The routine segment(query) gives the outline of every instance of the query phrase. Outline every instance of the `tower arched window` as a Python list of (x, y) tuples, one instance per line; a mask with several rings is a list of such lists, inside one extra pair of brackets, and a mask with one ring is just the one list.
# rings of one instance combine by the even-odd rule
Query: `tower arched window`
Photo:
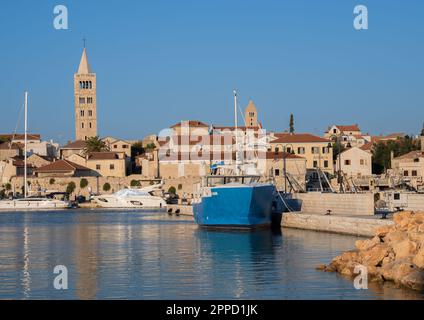
[(92, 89), (92, 81), (89, 81), (89, 89)]
[(81, 123), (81, 128), (84, 129), (84, 123)]

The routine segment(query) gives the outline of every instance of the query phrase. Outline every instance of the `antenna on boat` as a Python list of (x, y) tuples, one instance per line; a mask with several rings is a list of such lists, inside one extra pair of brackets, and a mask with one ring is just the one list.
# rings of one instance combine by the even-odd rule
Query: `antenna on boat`
[(236, 148), (235, 152), (236, 156), (236, 160), (235, 171), (236, 175), (239, 175), (239, 163), (238, 144), (238, 110), (237, 95), (237, 91), (235, 90), (233, 90), (234, 98), (234, 110), (235, 130), (235, 140)]
[(28, 187), (27, 180), (27, 136), (28, 128), (27, 130), (28, 122), (27, 124), (28, 118), (28, 93), (29, 92), (25, 91), (25, 103), (24, 122), (24, 198), (27, 198), (27, 185)]

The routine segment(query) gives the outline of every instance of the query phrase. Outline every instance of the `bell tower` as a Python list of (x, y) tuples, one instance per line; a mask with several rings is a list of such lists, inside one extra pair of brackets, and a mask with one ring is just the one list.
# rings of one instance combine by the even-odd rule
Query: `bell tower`
[(92, 72), (91, 68), (88, 61), (85, 45), (83, 51), (78, 70), (74, 77), (75, 120), (76, 140), (86, 140), (91, 137), (97, 136), (97, 114), (96, 110), (97, 105), (96, 100), (96, 74)]
[(258, 126), (258, 123), (257, 110), (252, 100), (250, 100), (245, 110), (245, 118), (246, 126), (249, 127), (254, 127)]

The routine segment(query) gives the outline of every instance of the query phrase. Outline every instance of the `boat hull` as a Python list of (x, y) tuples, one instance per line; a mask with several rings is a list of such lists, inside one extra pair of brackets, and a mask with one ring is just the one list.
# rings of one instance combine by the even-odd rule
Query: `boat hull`
[(94, 200), (98, 206), (103, 208), (118, 209), (145, 209), (166, 210), (166, 202), (162, 199), (158, 197), (145, 197), (147, 198), (139, 197), (128, 197), (124, 199), (120, 198), (117, 198), (113, 196), (109, 195), (110, 196), (98, 196), (94, 198)]
[(227, 186), (210, 187), (210, 194), (202, 197), (201, 202), (193, 204), (193, 211), (195, 220), (198, 225), (207, 227), (232, 228), (257, 228), (270, 226), (272, 221), (272, 208), (275, 190), (274, 186), (270, 184)]
[(32, 200), (4, 200), (0, 202), (0, 211), (9, 211), (20, 210), (27, 211), (31, 210), (35, 211), (46, 210), (56, 210), (69, 209), (73, 206), (69, 202), (56, 200), (57, 201), (45, 200), (40, 200), (36, 201)]

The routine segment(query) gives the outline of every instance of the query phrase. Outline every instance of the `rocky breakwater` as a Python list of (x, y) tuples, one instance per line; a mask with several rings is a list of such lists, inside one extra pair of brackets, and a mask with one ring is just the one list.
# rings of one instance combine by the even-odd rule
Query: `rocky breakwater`
[(379, 282), (391, 281), (401, 286), (404, 286), (416, 290), (424, 290), (424, 212), (409, 212), (405, 211), (394, 215), (394, 225), (390, 226), (383, 226), (375, 229), (375, 236), (371, 239), (363, 240), (359, 240), (355, 242), (356, 249), (342, 254), (334, 258), (329, 265), (322, 265), (317, 267), (317, 269), (329, 272), (338, 272), (345, 276), (352, 277), (357, 276), (355, 269), (358, 265), (366, 268), (369, 281), (381, 281)]

